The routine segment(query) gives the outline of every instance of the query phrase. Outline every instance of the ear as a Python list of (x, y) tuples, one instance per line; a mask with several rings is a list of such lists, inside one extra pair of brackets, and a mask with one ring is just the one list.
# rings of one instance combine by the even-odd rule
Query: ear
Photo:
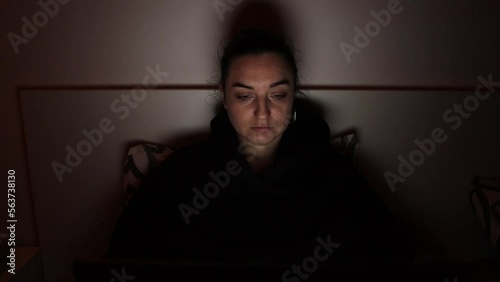
[(227, 111), (227, 106), (225, 96), (224, 90), (222, 86), (223, 85), (219, 85), (219, 92), (220, 98), (222, 101), (224, 107)]

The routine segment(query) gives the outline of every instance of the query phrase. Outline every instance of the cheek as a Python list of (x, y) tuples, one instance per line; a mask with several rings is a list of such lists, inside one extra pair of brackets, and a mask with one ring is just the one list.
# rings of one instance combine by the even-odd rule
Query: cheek
[(249, 124), (249, 120), (248, 113), (247, 114), (244, 110), (232, 108), (228, 110), (228, 112), (229, 118), (232, 124), (236, 131), (240, 132), (241, 130), (245, 128), (245, 126)]
[(287, 126), (293, 113), (291, 113), (291, 106), (286, 106), (276, 109), (276, 111), (274, 113), (275, 120), (277, 124), (277, 126)]

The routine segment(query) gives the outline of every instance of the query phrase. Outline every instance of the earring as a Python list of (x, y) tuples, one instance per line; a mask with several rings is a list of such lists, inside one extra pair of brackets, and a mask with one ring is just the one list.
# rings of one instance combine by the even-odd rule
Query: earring
[(294, 107), (293, 112), (293, 118), (290, 122), (290, 124), (294, 123), (296, 120), (296, 111)]

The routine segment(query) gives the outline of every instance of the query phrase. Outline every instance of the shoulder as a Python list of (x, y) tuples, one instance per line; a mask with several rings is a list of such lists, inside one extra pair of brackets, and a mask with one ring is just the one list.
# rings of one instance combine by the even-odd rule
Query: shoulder
[(327, 167), (327, 172), (333, 188), (338, 189), (352, 189), (355, 187), (359, 188), (369, 186), (364, 176), (355, 164), (352, 156), (347, 156), (343, 154), (336, 146), (329, 144), (326, 148), (324, 153), (322, 157), (325, 167)]
[(144, 180), (139, 188), (134, 192), (133, 199), (140, 202), (151, 203), (161, 200), (165, 202), (165, 199), (171, 199), (173, 195), (187, 187), (191, 187), (203, 174), (202, 172), (211, 166), (207, 160), (212, 159), (207, 155), (211, 152), (208, 145), (205, 141), (195, 144), (179, 148), (175, 148), (173, 152), (153, 169)]
[(345, 167), (354, 168), (354, 156), (347, 155), (334, 145), (330, 143), (329, 143), (326, 150), (328, 152), (327, 154), (329, 158), (333, 164), (338, 165)]
[(173, 153), (160, 164), (157, 171), (173, 170), (177, 172), (181, 172), (186, 170), (188, 168), (192, 170), (201, 165), (208, 159), (212, 151), (210, 148), (210, 145), (208, 141), (204, 141), (175, 149)]

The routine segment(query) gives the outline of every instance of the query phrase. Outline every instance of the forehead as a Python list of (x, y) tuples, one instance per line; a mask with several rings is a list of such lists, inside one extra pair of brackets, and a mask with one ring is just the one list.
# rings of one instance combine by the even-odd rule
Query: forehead
[(235, 58), (231, 64), (229, 69), (228, 80), (237, 79), (277, 79), (292, 78), (292, 71), (289, 65), (281, 55), (273, 53), (264, 53), (266, 54), (252, 55), (246, 55)]

